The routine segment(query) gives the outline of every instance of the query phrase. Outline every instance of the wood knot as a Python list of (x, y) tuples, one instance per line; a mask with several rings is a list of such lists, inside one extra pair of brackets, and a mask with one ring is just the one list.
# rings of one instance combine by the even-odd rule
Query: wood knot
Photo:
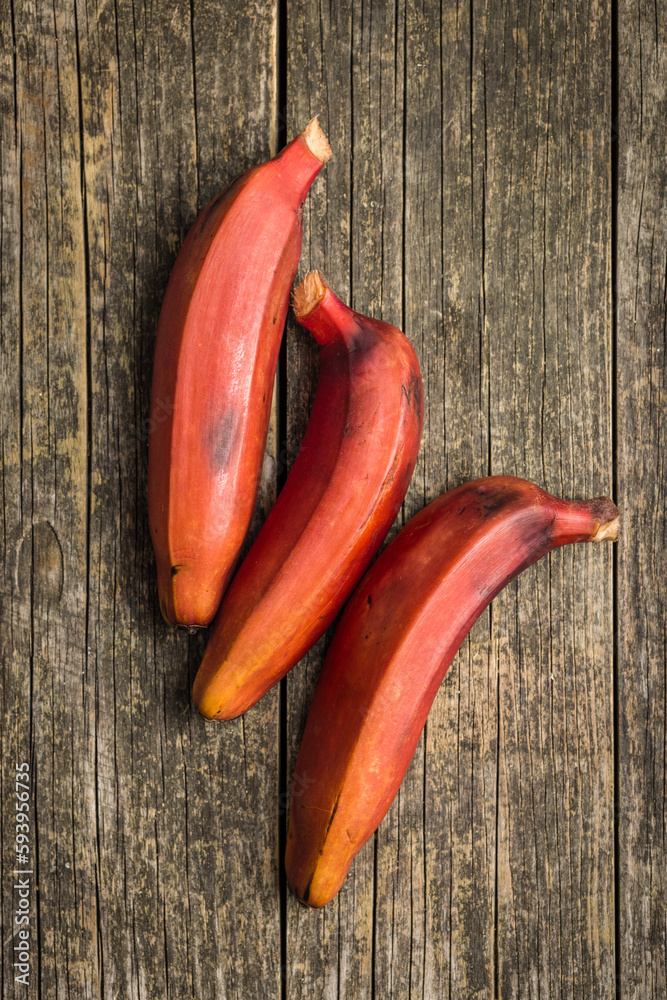
[(24, 535), (20, 544), (17, 565), (17, 581), (19, 592), (27, 598), (32, 594), (32, 599), (36, 604), (51, 601), (59, 601), (62, 593), (64, 573), (62, 549), (54, 529), (47, 520), (34, 524)]

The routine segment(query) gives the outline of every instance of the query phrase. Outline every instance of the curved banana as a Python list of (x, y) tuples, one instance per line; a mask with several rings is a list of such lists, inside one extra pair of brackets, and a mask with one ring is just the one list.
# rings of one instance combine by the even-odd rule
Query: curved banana
[(323, 906), (340, 890), (353, 858), (383, 819), (405, 775), (439, 685), (460, 644), (482, 611), (507, 583), (549, 551), (570, 542), (616, 539), (619, 512), (607, 497), (579, 503), (560, 500), (524, 480), (502, 475), (470, 482), (442, 495), (417, 514), (387, 547), (360, 583), (345, 611), (332, 640), (307, 721), (295, 769), (285, 860), (288, 881), (301, 901), (315, 907)]
[(320, 377), (314, 404), (302, 446), (286, 483), (257, 538), (229, 588), (215, 620), (205, 655), (195, 680), (193, 698), (200, 712), (208, 718), (229, 719), (244, 713), (296, 663), (329, 626), (382, 543), (402, 503), (415, 466), (422, 430), (422, 382), (417, 358), (407, 338), (394, 327), (353, 312), (337, 298), (317, 272), (310, 273), (294, 294), (295, 315), (321, 345)]
[(156, 555), (161, 610), (167, 621), (192, 627), (207, 625), (214, 616), (231, 575), (251, 519), (260, 478), (280, 342), (301, 247), (303, 202), (313, 181), (331, 152), (316, 119), (274, 159), (255, 167), (235, 180), (203, 209), (187, 235), (170, 276), (158, 323), (151, 397), (148, 482), (150, 532)]

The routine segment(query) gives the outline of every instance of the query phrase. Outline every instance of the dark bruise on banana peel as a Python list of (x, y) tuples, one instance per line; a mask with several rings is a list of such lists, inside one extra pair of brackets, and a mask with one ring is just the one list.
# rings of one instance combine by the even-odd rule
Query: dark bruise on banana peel
[(330, 155), (329, 145), (315, 118), (302, 133), (270, 161), (253, 168), (234, 181), (202, 210), (186, 237), (171, 274), (159, 318), (153, 372), (149, 445), (148, 493), (150, 532), (156, 556), (160, 607), (167, 622), (193, 628), (210, 624), (226, 589), (250, 522), (258, 489), (269, 422), (274, 378), (289, 298), (301, 250), (303, 203), (311, 184)]
[(314, 404), (302, 446), (285, 485), (221, 605), (194, 685), (193, 700), (205, 718), (229, 719), (245, 712), (303, 656), (331, 623), (383, 541), (400, 508), (415, 467), (422, 431), (422, 385), (418, 360), (407, 338), (393, 326), (356, 313), (336, 297), (319, 272), (311, 272), (294, 292), (295, 315), (321, 345), (320, 375)]
[(470, 482), (442, 495), (417, 514), (399, 533), (366, 574), (347, 605), (331, 643), (309, 713), (294, 775), (309, 779), (293, 785), (285, 860), (288, 881), (299, 900), (315, 908), (325, 904), (340, 890), (353, 858), (384, 818), (407, 770), (436, 692), (458, 648), (477, 618), (499, 591), (520, 572), (557, 547), (574, 542), (616, 540), (619, 511), (607, 497), (580, 502), (561, 501), (528, 481), (508, 476), (497, 476)]

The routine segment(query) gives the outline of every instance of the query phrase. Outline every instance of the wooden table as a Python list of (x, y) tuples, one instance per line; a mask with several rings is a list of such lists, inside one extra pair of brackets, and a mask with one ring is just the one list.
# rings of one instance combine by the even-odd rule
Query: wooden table
[[(543, 998), (664, 998), (667, 991), (665, 494), (666, 490), (667, 0), (598, 2), (277, 3), (4, 0), (0, 9), (2, 566), (2, 997), (85, 998)], [(402, 326), (420, 355), (427, 400), (423, 444), (403, 518), (450, 486), (487, 473), (518, 473), (567, 498), (611, 493), (623, 513), (619, 544), (562, 549), (512, 583), (474, 627), (442, 686), (401, 792), (374, 839), (361, 851), (339, 897), (322, 911), (305, 910), (288, 894), (282, 868), (287, 791), (325, 640), (245, 718), (226, 724), (204, 723), (189, 697), (205, 638), (171, 632), (160, 617), (146, 511), (148, 408), (156, 320), (170, 267), (197, 211), (235, 174), (275, 152), (317, 112), (334, 149), (307, 202), (301, 272), (316, 266), (354, 307)], [(286, 332), (256, 531), (299, 448), (316, 382), (317, 351), (291, 319)], [(30, 766), (29, 986), (14, 983), (15, 764)]]

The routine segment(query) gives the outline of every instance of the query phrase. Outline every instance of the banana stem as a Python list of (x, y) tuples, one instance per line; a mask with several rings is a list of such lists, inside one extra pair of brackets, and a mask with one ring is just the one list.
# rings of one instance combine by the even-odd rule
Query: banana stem
[(291, 141), (274, 159), (272, 163), (285, 187), (296, 192), (301, 202), (303, 202), (314, 179), (331, 155), (330, 146), (316, 118), (313, 118), (301, 134)]
[(324, 346), (337, 340), (350, 341), (359, 330), (359, 325), (355, 313), (336, 296), (327, 284), (322, 274), (317, 271), (310, 271), (294, 291), (292, 303), (296, 318), (313, 336), (320, 346)]
[(556, 513), (551, 536), (552, 547), (580, 541), (600, 542), (605, 540), (616, 541), (618, 536), (619, 512), (614, 503), (607, 497), (598, 497), (585, 501), (567, 501), (554, 498)]

